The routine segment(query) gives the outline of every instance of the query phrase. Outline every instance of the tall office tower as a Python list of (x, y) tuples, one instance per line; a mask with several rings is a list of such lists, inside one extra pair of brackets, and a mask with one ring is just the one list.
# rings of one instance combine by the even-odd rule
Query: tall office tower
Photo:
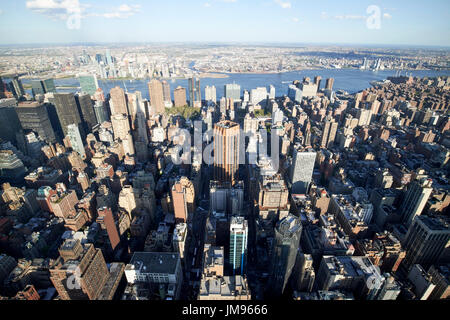
[(314, 79), (314, 83), (317, 87), (318, 90), (320, 90), (322, 78), (321, 76), (316, 76)]
[(166, 102), (170, 102), (172, 101), (171, 96), (171, 91), (170, 84), (165, 80), (161, 81), (161, 82), (163, 89), (163, 101)]
[(16, 109), (17, 114), (23, 129), (27, 130), (31, 130), (38, 134), (40, 138), (48, 143), (56, 143), (56, 138), (49, 117), (47, 110), (45, 105), (38, 102), (32, 101), (26, 101), (19, 103)]
[(96, 75), (80, 75), (79, 74), (78, 79), (80, 83), (82, 93), (86, 93), (92, 96), (96, 93), (99, 88), (98, 81)]
[(102, 207), (97, 209), (98, 216), (96, 222), (101, 225), (102, 230), (106, 230), (111, 247), (113, 251), (120, 243), (120, 236), (116, 224), (112, 210), (108, 207)]
[(23, 163), (13, 151), (9, 150), (0, 150), (0, 177), (8, 180), (17, 181), (23, 180), (24, 176), (27, 171)]
[(315, 271), (313, 265), (313, 259), (312, 255), (299, 252), (298, 259), (298, 268), (292, 272), (292, 276), (294, 276), (294, 271), (296, 276), (294, 284), (294, 290), (301, 292), (312, 292), (314, 284), (315, 278)]
[(147, 146), (149, 142), (148, 135), (147, 121), (146, 110), (146, 104), (144, 100), (143, 101), (142, 96), (140, 92), (136, 92), (137, 98), (136, 122), (137, 126), (138, 138), (139, 141), (144, 143)]
[(105, 122), (110, 120), (109, 114), (105, 103), (102, 101), (96, 100), (95, 103), (94, 107), (94, 111), (97, 121), (98, 124), (101, 124)]
[(156, 113), (161, 114), (165, 112), (164, 96), (162, 83), (158, 80), (156, 79), (152, 79), (148, 84), (150, 99), (150, 103), (151, 105), (154, 109)]
[(234, 83), (232, 84), (226, 84), (224, 87), (225, 98), (227, 99), (240, 100), (241, 98), (241, 89), (240, 85)]
[(247, 260), (247, 254), (248, 232), (248, 222), (242, 217), (232, 217), (230, 224), (230, 230), (229, 265), (234, 275), (243, 275), (245, 272)]
[(325, 122), (323, 132), (322, 134), (321, 145), (322, 148), (329, 148), (333, 146), (334, 144), (338, 128), (338, 123), (332, 118), (328, 118)]
[(11, 81), (11, 88), (12, 86), (14, 96), (18, 99), (23, 96), (24, 96), (26, 92), (25, 91), (22, 84), (21, 79), (20, 81), (19, 76), (14, 76), (12, 80)]
[(214, 103), (218, 102), (217, 101), (216, 87), (214, 86), (206, 86), (205, 89), (205, 101), (209, 102), (210, 101)]
[(304, 82), (298, 85), (298, 87), (302, 92), (302, 97), (316, 97), (318, 89), (317, 85), (313, 84), (314, 83), (309, 83), (309, 80), (308, 82)]
[(93, 103), (91, 99), (91, 95), (87, 94), (88, 93), (84, 94), (76, 93), (75, 98), (80, 116), (82, 121), (85, 134), (92, 132), (92, 128), (97, 124), (97, 122), (93, 106)]
[(67, 239), (62, 245), (59, 250), (60, 256), (50, 270), (50, 279), (62, 300), (97, 300), (101, 293), (110, 275), (101, 250), (95, 248), (93, 244), (81, 244), (80, 240), (71, 239)]
[(306, 149), (304, 150), (295, 150), (291, 167), (290, 176), (292, 186), (291, 190), (292, 194), (307, 194), (312, 178), (315, 162), (316, 156), (316, 152), (312, 149)]
[(124, 114), (116, 114), (111, 117), (111, 121), (114, 133), (114, 137), (116, 140), (118, 139), (122, 140), (127, 139), (129, 134), (130, 134), (130, 126), (128, 117)]
[(193, 214), (195, 210), (195, 191), (194, 186), (190, 180), (186, 177), (182, 177), (177, 180), (171, 190), (175, 216), (176, 221), (180, 223), (186, 223)]
[(116, 87), (110, 90), (110, 101), (111, 115), (120, 114), (124, 114), (128, 115), (127, 103), (125, 93), (123, 89), (117, 86)]
[(415, 217), (421, 215), (422, 212), (433, 190), (432, 185), (432, 180), (425, 177), (412, 181), (409, 185), (407, 191), (400, 207), (400, 213), (402, 217), (402, 221), (406, 227), (410, 226)]
[(274, 86), (272, 85), (270, 85), (269, 88), (269, 99), (275, 99), (276, 95), (276, 90)]
[(371, 122), (372, 115), (372, 111), (367, 109), (358, 109), (356, 117), (358, 120), (358, 126), (369, 126)]
[(82, 125), (81, 117), (78, 110), (76, 101), (73, 93), (59, 93), (54, 95), (54, 102), (56, 109), (57, 114), (61, 128), (63, 132), (64, 137), (68, 135), (68, 131), (67, 126), (73, 124), (79, 125), (80, 131), (82, 138), (84, 138), (84, 131), (80, 125)]
[(202, 101), (201, 97), (201, 93), (200, 80), (195, 78), (190, 78), (188, 81), (188, 86), (190, 105), (192, 107), (201, 107), (201, 101)]
[(186, 95), (186, 89), (180, 86), (174, 90), (174, 103), (175, 107), (182, 107), (187, 106)]
[(332, 90), (333, 90), (334, 82), (334, 78), (330, 78), (326, 80), (326, 84), (325, 89)]
[(22, 128), (20, 121), (16, 112), (16, 107), (17, 101), (13, 98), (7, 99), (0, 100), (0, 138), (5, 141), (9, 141), (16, 145), (17, 142), (16, 133), (21, 132)]
[(50, 78), (42, 80), (41, 80), (43, 87), (45, 91), (45, 93), (56, 93), (56, 87), (54, 81), (54, 79)]
[(6, 98), (6, 86), (4, 82), (3, 81), (2, 77), (0, 75), (0, 99), (2, 99)]
[(93, 99), (96, 101), (100, 101), (105, 102), (105, 100), (104, 91), (100, 88), (98, 88), (95, 93), (94, 92)]
[(37, 95), (43, 95), (46, 93), (43, 85), (41, 81), (39, 80), (32, 80), (31, 83), (33, 96), (35, 97)]
[(221, 121), (214, 126), (214, 180), (224, 182), (230, 182), (233, 186), (239, 178), (239, 169), (240, 137), (240, 128), (239, 124), (229, 121)]
[(73, 150), (77, 152), (80, 156), (85, 157), (85, 151), (83, 143), (78, 126), (79, 125), (73, 124), (68, 126), (68, 135), (67, 135), (70, 141)]
[(426, 216), (417, 216), (414, 220), (406, 235), (403, 247), (406, 251), (406, 256), (402, 264), (408, 271), (414, 264), (420, 264), (424, 269), (428, 269), (432, 265), (438, 262), (450, 239), (450, 229), (447, 223), (439, 219), (433, 218)]
[(255, 89), (253, 89), (251, 90), (250, 95), (250, 103), (254, 105), (264, 104), (266, 102), (268, 95), (267, 88), (265, 87), (259, 87)]
[(289, 99), (290, 99), (295, 102), (301, 102), (303, 96), (302, 95), (302, 91), (294, 85), (289, 85), (288, 91), (288, 95)]
[(105, 54), (105, 60), (107, 65), (111, 65), (113, 64), (113, 60), (110, 52), (110, 49), (106, 49)]
[(291, 214), (290, 214), (278, 222), (275, 229), (275, 240), (271, 266), (271, 292), (276, 296), (281, 296), (283, 293), (288, 282), (297, 259), (297, 254), (302, 230), (302, 226), (299, 218)]

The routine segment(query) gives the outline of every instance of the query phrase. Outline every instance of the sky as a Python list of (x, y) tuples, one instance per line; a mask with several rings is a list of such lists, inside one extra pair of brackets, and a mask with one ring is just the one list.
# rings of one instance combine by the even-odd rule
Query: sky
[(450, 0), (382, 0), (321, 0), (317, 1), (307, 0), (0, 0), (0, 45), (46, 43), (70, 43), (171, 42), (183, 42), (294, 43), (343, 44), (437, 46), (450, 47)]

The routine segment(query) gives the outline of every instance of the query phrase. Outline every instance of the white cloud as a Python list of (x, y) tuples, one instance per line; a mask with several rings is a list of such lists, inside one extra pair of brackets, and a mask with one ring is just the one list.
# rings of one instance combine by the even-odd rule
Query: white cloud
[(274, 2), (280, 6), (280, 7), (284, 9), (288, 9), (292, 7), (291, 2), (285, 2), (281, 0), (274, 0)]
[(0, 9), (0, 15), (3, 14), (3, 10)]
[(387, 19), (391, 19), (392, 17), (392, 15), (388, 13), (384, 13), (383, 16), (383, 18)]
[(87, 5), (81, 5), (78, 0), (32, 0), (26, 2), (26, 8), (27, 8), (36, 13), (43, 14), (50, 17), (54, 18), (65, 19), (71, 14), (77, 13), (80, 14), (89, 6)]
[(298, 23), (300, 20), (297, 18), (293, 18), (292, 21), (296, 23)]
[(204, 7), (210, 7), (213, 6), (209, 3), (206, 3), (205, 2)]

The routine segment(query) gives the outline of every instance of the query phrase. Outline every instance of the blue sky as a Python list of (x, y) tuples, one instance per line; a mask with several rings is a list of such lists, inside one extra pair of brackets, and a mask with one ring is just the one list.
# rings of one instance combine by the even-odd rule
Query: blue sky
[[(446, 0), (399, 0), (395, 1), (361, 0), (322, 0), (318, 1), (304, 0), (12, 0), (0, 0), (0, 44), (98, 42), (265, 42), (370, 44), (450, 46), (450, 1)], [(379, 29), (368, 28), (367, 19), (373, 12), (369, 14), (365, 11), (373, 4), (380, 9)], [(81, 17), (78, 29), (76, 14)], [(74, 23), (68, 25), (67, 21), (69, 17)]]

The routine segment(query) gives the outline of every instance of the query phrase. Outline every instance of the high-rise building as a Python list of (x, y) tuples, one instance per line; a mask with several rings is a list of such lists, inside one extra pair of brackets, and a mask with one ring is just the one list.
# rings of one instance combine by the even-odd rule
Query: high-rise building
[(292, 185), (291, 192), (292, 190), (292, 194), (305, 194), (308, 192), (309, 186), (311, 182), (315, 164), (316, 154), (312, 149), (306, 149), (304, 150), (295, 150), (290, 173), (290, 177)]
[(82, 137), (86, 136), (82, 128), (82, 124), (81, 117), (79, 113), (75, 97), (73, 93), (59, 93), (54, 95), (54, 102), (60, 125), (64, 136), (67, 136), (68, 132), (67, 126), (72, 124), (76, 124), (79, 126)]
[(56, 142), (56, 138), (49, 117), (47, 110), (45, 105), (38, 102), (25, 101), (18, 104), (16, 111), (20, 121), (23, 129), (27, 130), (31, 130), (38, 134), (41, 139), (49, 143), (53, 143)]
[(106, 106), (105, 102), (98, 100), (96, 100), (95, 103), (94, 107), (94, 111), (97, 121), (98, 124), (101, 124), (105, 122), (110, 120), (109, 114)]
[(16, 107), (17, 101), (13, 98), (9, 99), (4, 99), (0, 100), (0, 138), (6, 141), (10, 141), (14, 144), (17, 143), (16, 133), (21, 132), (22, 128), (20, 121), (16, 112)]
[(239, 124), (229, 121), (223, 121), (216, 124), (214, 128), (214, 181), (230, 182), (233, 186), (239, 177), (240, 143), (240, 128)]
[(86, 134), (91, 133), (92, 129), (97, 123), (92, 101), (91, 99), (91, 95), (87, 94), (81, 94), (79, 93), (75, 95), (75, 98), (80, 116), (83, 124), (83, 129)]
[(172, 101), (171, 96), (171, 91), (170, 84), (165, 80), (161, 81), (161, 82), (163, 89), (163, 100), (166, 104), (166, 102), (170, 102)]
[(174, 90), (174, 101), (175, 107), (182, 107), (187, 106), (186, 95), (186, 89), (180, 86)]
[(79, 125), (73, 124), (72, 124), (68, 126), (68, 135), (67, 135), (70, 141), (73, 150), (77, 152), (80, 156), (85, 157), (86, 154), (85, 151), (83, 143), (78, 126)]
[(334, 144), (338, 128), (338, 123), (334, 121), (335, 120), (331, 118), (326, 120), (324, 125), (323, 134), (322, 132), (321, 147), (324, 148), (329, 148), (333, 146)]
[(189, 100), (191, 108), (192, 107), (200, 107), (202, 99), (201, 98), (201, 93), (200, 80), (195, 78), (190, 78), (188, 81)]
[(425, 177), (413, 181), (409, 184), (408, 189), (405, 195), (399, 210), (402, 217), (402, 220), (406, 227), (409, 227), (416, 216), (421, 215), (422, 212), (433, 190), (432, 185), (432, 180)]
[(321, 76), (316, 76), (314, 79), (314, 83), (317, 87), (319, 91), (320, 90), (322, 78)]
[(81, 87), (81, 91), (90, 95), (91, 96), (93, 96), (96, 92), (99, 87), (98, 82), (96, 75), (79, 75), (78, 78)]
[(150, 99), (150, 103), (151, 105), (154, 109), (156, 113), (161, 114), (165, 112), (164, 95), (163, 87), (162, 83), (158, 80), (156, 79), (152, 79), (148, 84)]
[(127, 139), (129, 134), (130, 134), (130, 126), (128, 117), (124, 114), (116, 114), (111, 117), (111, 121), (114, 133), (114, 138), (122, 140)]
[(235, 101), (237, 101), (241, 99), (241, 89), (240, 85), (234, 83), (232, 84), (226, 84), (224, 87), (225, 98), (228, 99), (232, 99)]
[(111, 115), (120, 114), (124, 114), (128, 115), (127, 103), (125, 93), (123, 89), (117, 86), (116, 87), (110, 90), (110, 101)]
[(100, 224), (101, 228), (106, 231), (112, 251), (116, 249), (120, 243), (120, 236), (119, 231), (116, 224), (112, 210), (108, 207), (102, 207), (97, 210), (98, 216), (96, 222)]
[(450, 238), (450, 228), (442, 221), (438, 219), (425, 216), (416, 216), (407, 232), (403, 246), (406, 251), (406, 256), (402, 264), (408, 271), (413, 265), (418, 264), (427, 269), (433, 264), (437, 262), (447, 245)]
[(47, 78), (49, 79), (41, 80), (43, 87), (45, 91), (45, 93), (56, 93), (56, 87), (54, 81), (55, 80), (51, 78)]
[(265, 87), (259, 87), (255, 89), (252, 89), (250, 92), (250, 103), (255, 106), (258, 105), (264, 104), (267, 100), (268, 96), (267, 88)]
[(62, 300), (97, 300), (101, 293), (110, 275), (102, 253), (100, 249), (96, 249), (93, 244), (81, 244), (80, 240), (69, 239), (62, 244), (59, 250), (60, 256), (56, 261), (54, 265), (50, 270), (50, 279)]
[(10, 88), (15, 98), (19, 100), (21, 97), (25, 95), (25, 91), (22, 84), (21, 79), (20, 81), (19, 76), (14, 76), (11, 81), (10, 84)]
[(182, 177), (177, 180), (171, 189), (172, 195), (172, 199), (174, 208), (175, 218), (177, 222), (185, 223), (189, 220), (188, 217), (193, 215), (195, 208), (195, 190), (193, 185), (191, 181), (186, 177)]
[(210, 101), (214, 103), (218, 102), (217, 101), (216, 87), (214, 86), (206, 86), (205, 89), (205, 101), (209, 102)]
[(326, 80), (326, 84), (325, 89), (329, 90), (333, 90), (334, 82), (334, 78), (330, 78)]
[(245, 272), (247, 260), (247, 254), (248, 232), (248, 222), (242, 217), (232, 217), (230, 224), (230, 237), (229, 262), (230, 268), (234, 274), (243, 275)]
[(275, 239), (271, 269), (272, 274), (271, 277), (271, 292), (276, 296), (281, 296), (285, 289), (288, 282), (297, 259), (297, 254), (299, 246), (302, 229), (300, 219), (291, 214), (278, 222), (275, 229)]
[(6, 98), (6, 86), (4, 82), (3, 81), (2, 77), (0, 77), (0, 99), (2, 99)]

